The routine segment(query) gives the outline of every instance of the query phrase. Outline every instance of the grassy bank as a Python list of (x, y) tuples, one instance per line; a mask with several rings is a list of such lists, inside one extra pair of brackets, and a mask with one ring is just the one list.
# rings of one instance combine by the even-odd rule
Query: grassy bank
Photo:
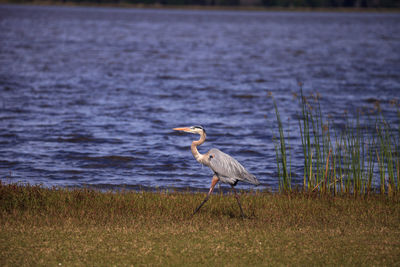
[(381, 195), (365, 196), (320, 196), (316, 194), (294, 193), (290, 194), (242, 193), (241, 198), (244, 210), (248, 218), (242, 219), (233, 195), (214, 195), (194, 218), (189, 218), (194, 209), (202, 200), (205, 194), (152, 192), (101, 192), (85, 189), (47, 189), (36, 186), (0, 185), (0, 266), (54, 265), (73, 266), (148, 265), (275, 265), (394, 265), (400, 263), (400, 202), (396, 195), (390, 198)]

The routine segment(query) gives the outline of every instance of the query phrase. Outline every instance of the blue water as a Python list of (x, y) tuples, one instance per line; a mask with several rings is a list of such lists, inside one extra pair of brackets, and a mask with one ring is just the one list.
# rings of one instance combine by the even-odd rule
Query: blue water
[(396, 121), (396, 110), (388, 102), (400, 97), (400, 14), (348, 13), (205, 11), (27, 6), (0, 5), (0, 179), (4, 182), (26, 182), (48, 186), (90, 186), (102, 188), (141, 188), (171, 187), (203, 190), (210, 186), (212, 172), (195, 161), (190, 152), (190, 144), (197, 136), (172, 132), (173, 127), (202, 125), (207, 129), (208, 139), (199, 151), (204, 153), (214, 146), (232, 155), (260, 180), (262, 188), (277, 189), (277, 178), (273, 138), (277, 133), (275, 115), (269, 91), (277, 101), (293, 147), (292, 162), (295, 182), (302, 180), (302, 164), (297, 123), (298, 105), (293, 96), (299, 89), (298, 82), (304, 83), (305, 94), (320, 92), (323, 113), (328, 114), (340, 125), (343, 113), (354, 114), (360, 109), (368, 110), (373, 108), (373, 102), (379, 99), (383, 111), (388, 120)]

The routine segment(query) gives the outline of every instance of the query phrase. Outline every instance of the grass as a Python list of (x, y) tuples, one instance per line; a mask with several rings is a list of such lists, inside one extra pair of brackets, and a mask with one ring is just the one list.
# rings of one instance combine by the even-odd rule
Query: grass
[(225, 265), (229, 266), (258, 265), (293, 265), (395, 265), (400, 263), (400, 202), (398, 196), (367, 195), (361, 196), (354, 195), (332, 196), (310, 193), (273, 194), (264, 192), (242, 192), (241, 201), (248, 219), (242, 219), (233, 195), (214, 194), (194, 218), (189, 217), (194, 209), (204, 199), (204, 194), (198, 193), (136, 192), (129, 191), (115, 192), (101, 192), (88, 189), (68, 189), (56, 188), (48, 189), (38, 186), (11, 184), (0, 184), (0, 266), (30, 266), (34, 265), (67, 266), (186, 265)]
[[(346, 123), (341, 129), (329, 127), (336, 122), (324, 116), (319, 102), (320, 96), (316, 94), (306, 97), (300, 88), (298, 119), (299, 130), (301, 141), (301, 149), (304, 161), (302, 191), (307, 192), (317, 191), (322, 194), (368, 194), (376, 192), (389, 195), (398, 194), (400, 190), (400, 104), (394, 99), (390, 105), (397, 107), (397, 126), (390, 125), (381, 112), (379, 102), (374, 103), (376, 111), (374, 114), (365, 114), (361, 112), (351, 121), (346, 114), (342, 120)], [(280, 192), (290, 192), (293, 187), (292, 182), (291, 165), (286, 161), (290, 154), (286, 151), (288, 146), (284, 133), (284, 126), (281, 120), (276, 101), (273, 99), (279, 132), (279, 139), (275, 139), (275, 145), (278, 177)], [(362, 127), (360, 120), (364, 122)]]

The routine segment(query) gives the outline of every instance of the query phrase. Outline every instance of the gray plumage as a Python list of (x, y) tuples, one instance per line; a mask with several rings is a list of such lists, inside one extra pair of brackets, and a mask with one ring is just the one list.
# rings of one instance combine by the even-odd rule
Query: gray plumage
[(226, 183), (233, 185), (236, 185), (238, 181), (250, 183), (256, 185), (260, 184), (256, 177), (252, 174), (247, 171), (238, 161), (229, 155), (219, 150), (220, 149), (213, 148), (207, 153), (209, 158), (209, 166), (220, 180), (221, 182)]

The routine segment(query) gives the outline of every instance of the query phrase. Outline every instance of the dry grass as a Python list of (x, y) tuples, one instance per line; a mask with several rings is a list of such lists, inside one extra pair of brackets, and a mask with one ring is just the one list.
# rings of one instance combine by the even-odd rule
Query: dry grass
[(289, 195), (264, 193), (242, 193), (241, 198), (244, 210), (249, 218), (242, 220), (234, 197), (230, 195), (214, 195), (192, 220), (190, 216), (205, 194), (152, 192), (101, 192), (85, 189), (46, 189), (35, 186), (1, 185), (0, 190), (0, 266), (43, 265), (81, 266), (168, 265), (329, 265), (398, 265), (400, 261), (400, 204), (398, 196), (390, 198), (383, 196), (350, 197), (346, 196), (332, 197), (295, 193)]

